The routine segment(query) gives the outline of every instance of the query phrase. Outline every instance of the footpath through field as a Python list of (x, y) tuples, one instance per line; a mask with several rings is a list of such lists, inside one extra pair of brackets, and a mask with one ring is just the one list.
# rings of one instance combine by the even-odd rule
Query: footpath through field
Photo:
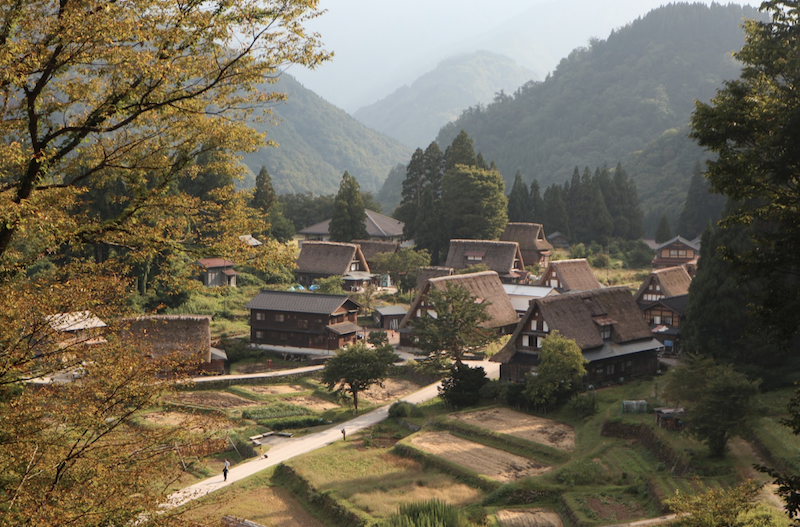
[[(387, 418), (389, 405), (386, 405), (320, 432), (287, 441), (271, 448), (268, 458), (259, 458), (236, 465), (229, 470), (227, 481), (223, 480), (222, 474), (207, 479), (169, 495), (165, 507), (176, 507), (220, 489), (263, 470), (292, 458), (321, 448), (342, 439), (341, 429), (345, 429), (347, 436), (374, 425)], [(418, 404), (437, 397), (440, 383), (436, 382), (398, 400)], [(483, 367), (489, 378), (498, 378), (500, 364), (486, 361), (464, 361), (472, 367), (479, 366)], [(297, 369), (271, 373), (287, 375), (298, 373), (306, 367)], [(250, 374), (242, 377), (251, 378)], [(212, 378), (219, 380), (219, 376)], [(315, 366), (311, 368), (322, 368)]]

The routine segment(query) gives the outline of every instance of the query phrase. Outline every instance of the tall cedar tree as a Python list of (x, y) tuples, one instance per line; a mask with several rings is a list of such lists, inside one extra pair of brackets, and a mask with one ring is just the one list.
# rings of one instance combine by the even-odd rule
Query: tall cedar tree
[(473, 167), (477, 165), (477, 160), (472, 140), (464, 130), (461, 130), (452, 143), (446, 150), (445, 155), (445, 172), (451, 170), (458, 164)]
[(531, 219), (532, 222), (543, 224), (543, 200), (541, 194), (539, 183), (537, 179), (533, 179), (530, 186)]
[(273, 209), (276, 203), (277, 199), (272, 183), (271, 178), (266, 168), (262, 166), (255, 180), (255, 184), (252, 202), (253, 206), (268, 215)]
[(570, 233), (569, 218), (564, 197), (564, 191), (560, 185), (554, 184), (545, 190), (543, 200), (542, 223), (550, 234), (559, 232), (570, 238)]
[(339, 189), (334, 201), (329, 231), (331, 240), (337, 242), (349, 242), (355, 239), (369, 239), (365, 224), (366, 215), (362, 196), (358, 182), (345, 170), (342, 178)]
[(798, 116), (800, 112), (800, 66), (797, 36), (800, 25), (800, 1), (769, 0), (762, 3), (760, 9), (769, 15), (770, 21), (745, 21), (746, 44), (735, 56), (743, 65), (739, 79), (726, 82), (709, 104), (697, 102), (691, 118), (691, 137), (717, 157), (708, 162), (706, 175), (714, 191), (742, 202), (743, 206), (725, 220), (726, 224), (741, 223), (758, 227), (749, 232), (756, 243), (745, 253), (727, 252), (745, 281), (758, 277), (766, 277), (767, 281), (756, 313), (764, 327), (776, 330), (781, 340), (794, 341), (793, 347), (796, 352), (800, 325), (800, 217), (798, 190), (800, 186), (800, 151), (797, 147)]
[(476, 351), (486, 346), (497, 338), (495, 332), (481, 325), (490, 318), (486, 311), (488, 301), (476, 299), (463, 287), (448, 282), (444, 291), (431, 287), (427, 294), (426, 303), (429, 309), (436, 313), (437, 317), (428, 316), (427, 312), (413, 322), (414, 331), (419, 340), (420, 349), (426, 353), (441, 367), (446, 359), (452, 359), (456, 365), (461, 365), (464, 354)]
[(521, 173), (517, 171), (514, 182), (508, 197), (508, 221), (513, 222), (533, 222), (533, 206), (531, 202), (531, 196), (526, 185), (523, 183)]
[(655, 234), (655, 242), (660, 244), (665, 242), (673, 238), (672, 231), (671, 231), (669, 219), (666, 214), (662, 214), (657, 227)]
[[(318, 49), (317, 36), (304, 30), (303, 24), (317, 14), (315, 1), (221, 2), (212, 10), (203, 2), (86, 0), (79, 2), (3, 2), (4, 31), (0, 44), (3, 110), (0, 116), (0, 172), (3, 176), (0, 216), (0, 292), (5, 308), (0, 329), (0, 465), (1, 525), (183, 525), (183, 518), (160, 506), (180, 471), (173, 448), (192, 447), (190, 437), (164, 429), (133, 426), (134, 416), (158, 405), (173, 387), (156, 379), (166, 370), (185, 375), (177, 361), (147, 358), (148, 351), (116, 338), (94, 346), (63, 342), (47, 318), (58, 313), (90, 312), (107, 322), (112, 335), (122, 330), (116, 321), (131, 314), (130, 276), (120, 275), (129, 268), (156, 263), (166, 268), (195, 257), (192, 246), (231, 259), (261, 258), (289, 262), (274, 244), (265, 244), (259, 252), (240, 243), (237, 235), (259, 229), (244, 196), (216, 183), (208, 194), (180, 192), (205, 169), (194, 161), (213, 150), (213, 176), (241, 173), (234, 152), (257, 150), (265, 140), (247, 125), (248, 108), (267, 108), (283, 94), (259, 91), (280, 67), (294, 62), (312, 67), (328, 57)], [(101, 216), (95, 213), (86, 189), (123, 189)], [(80, 376), (80, 380), (34, 390), (28, 381), (59, 373)], [(97, 243), (115, 247), (96, 261), (86, 257)], [(215, 232), (200, 247), (194, 244), (200, 228)], [(48, 257), (54, 262), (50, 270), (42, 265)]]
[(422, 195), (425, 185), (425, 164), (424, 153), (421, 148), (417, 148), (413, 154), (409, 163), (406, 168), (406, 177), (402, 184), (401, 203), (394, 213), (394, 217), (405, 224), (403, 234), (406, 239), (414, 239), (416, 234), (415, 230), (416, 218), (421, 205)]
[(437, 265), (443, 261), (446, 257), (447, 239), (447, 233), (442, 221), (441, 204), (441, 200), (435, 200), (433, 187), (429, 186), (424, 189), (422, 200), (422, 205), (416, 219), (415, 233), (416, 231), (415, 244), (418, 250), (427, 250), (431, 256), (431, 263)]
[(698, 160), (695, 164), (683, 208), (679, 217), (677, 232), (681, 236), (690, 240), (700, 235), (709, 222), (715, 223), (720, 219), (725, 203), (725, 197), (719, 194), (710, 193), (710, 183), (703, 177), (701, 166)]
[(456, 238), (494, 240), (498, 239), (508, 222), (507, 211), (507, 199), (504, 193), (505, 184), (499, 172), (458, 165), (446, 172), (442, 180), (442, 218), (450, 239)]

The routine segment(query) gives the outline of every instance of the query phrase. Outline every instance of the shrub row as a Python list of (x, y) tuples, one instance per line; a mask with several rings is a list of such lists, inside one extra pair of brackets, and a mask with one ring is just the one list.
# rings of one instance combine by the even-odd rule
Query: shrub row
[(196, 383), (192, 388), (202, 387), (203, 389), (214, 390), (223, 389), (230, 386), (241, 385), (260, 385), (283, 384), (293, 383), (301, 379), (312, 376), (318, 373), (317, 371), (309, 371), (284, 376), (262, 377), (255, 377), (211, 380), (200, 383)]
[(427, 467), (432, 468), (453, 476), (468, 485), (489, 492), (493, 491), (499, 487), (500, 483), (488, 479), (473, 471), (439, 457), (420, 450), (407, 443), (399, 442), (393, 447), (392, 452), (397, 455), (418, 461)]
[(256, 421), (259, 425), (267, 427), (275, 431), (279, 431), (289, 429), (294, 429), (311, 427), (325, 424), (329, 424), (332, 422), (316, 416), (301, 416), (299, 417), (289, 417), (273, 419), (266, 419)]
[(318, 517), (322, 516), (338, 527), (368, 527), (372, 522), (358, 514), (335, 499), (328, 492), (320, 493), (312, 486), (310, 482), (299, 474), (290, 466), (281, 463), (276, 466), (273, 475), (273, 480), (289, 490), (293, 495), (307, 504)]
[(314, 413), (307, 408), (302, 406), (285, 403), (278, 403), (265, 407), (242, 410), (242, 419), (258, 420), (273, 419), (297, 416), (306, 416)]

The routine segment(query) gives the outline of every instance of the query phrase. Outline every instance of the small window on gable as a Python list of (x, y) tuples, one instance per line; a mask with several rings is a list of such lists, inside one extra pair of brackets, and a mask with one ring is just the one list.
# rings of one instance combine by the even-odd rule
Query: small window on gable
[(601, 337), (605, 340), (612, 338), (611, 337), (611, 325), (605, 325), (600, 327), (600, 331)]
[(542, 323), (542, 330), (543, 332), (547, 332), (549, 331), (548, 327), (547, 322), (543, 320)]

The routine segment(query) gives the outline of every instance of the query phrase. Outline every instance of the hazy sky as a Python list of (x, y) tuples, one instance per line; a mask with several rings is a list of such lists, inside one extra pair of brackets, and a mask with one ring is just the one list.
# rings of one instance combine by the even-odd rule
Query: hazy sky
[[(662, 0), (500, 0), (491, 3), (484, 0), (321, 0), (320, 6), (328, 11), (308, 25), (311, 29), (320, 33), (326, 49), (335, 52), (332, 61), (312, 71), (292, 66), (288, 71), (304, 84), (327, 100), (350, 112), (376, 101), (434, 68), (439, 61), (453, 54), (485, 49), (506, 54), (541, 77), (554, 69), (560, 59), (576, 47), (586, 45), (590, 37), (606, 38), (612, 29), (620, 27), (666, 2)], [(761, 1), (740, 1), (757, 7)]]

